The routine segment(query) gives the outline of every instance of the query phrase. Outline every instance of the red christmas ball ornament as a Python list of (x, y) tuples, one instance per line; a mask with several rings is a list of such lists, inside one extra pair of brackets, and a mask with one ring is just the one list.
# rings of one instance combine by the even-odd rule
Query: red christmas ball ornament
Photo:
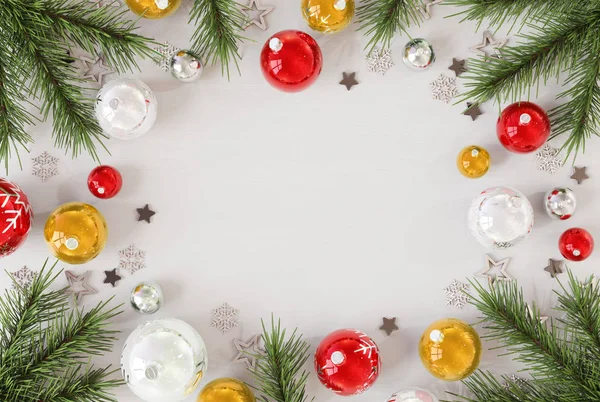
[(88, 187), (91, 193), (95, 196), (102, 199), (108, 199), (117, 195), (122, 187), (122, 177), (118, 170), (113, 167), (105, 165), (101, 165), (92, 170), (88, 177)]
[(582, 261), (588, 258), (592, 254), (594, 247), (594, 240), (590, 233), (584, 229), (580, 228), (572, 228), (565, 231), (561, 236), (559, 240), (559, 248), (562, 255), (567, 259), (571, 261)]
[(33, 209), (27, 197), (20, 187), (6, 179), (0, 177), (0, 257), (6, 256), (14, 252), (26, 239), (33, 224)]
[(262, 72), (266, 79), (273, 87), (286, 92), (298, 92), (307, 88), (315, 82), (322, 70), (322, 54), (319, 45), (311, 36), (301, 31), (293, 30), (285, 30), (275, 34), (266, 42), (262, 50), (260, 59)]
[(550, 120), (544, 110), (536, 104), (529, 102), (518, 102), (510, 105), (502, 111), (497, 123), (497, 135), (502, 145), (511, 152), (520, 153), (529, 153), (534, 151), (543, 146), (550, 136), (551, 130)]
[(329, 389), (342, 396), (347, 396), (359, 394), (365, 391), (375, 382), (379, 375), (381, 365), (378, 347), (369, 336), (360, 331), (352, 329), (343, 329), (331, 333), (321, 341), (315, 353), (315, 367), (320, 381)]

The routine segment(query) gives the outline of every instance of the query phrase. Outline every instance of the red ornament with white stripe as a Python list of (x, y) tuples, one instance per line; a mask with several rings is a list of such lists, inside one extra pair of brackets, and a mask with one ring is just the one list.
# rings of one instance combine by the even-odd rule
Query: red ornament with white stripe
[(0, 177), (0, 257), (6, 256), (14, 252), (26, 239), (30, 231), (33, 224), (33, 209), (27, 197), (20, 187), (6, 179)]
[(378, 348), (374, 341), (363, 332), (353, 329), (343, 329), (331, 333), (321, 341), (315, 353), (315, 367), (319, 379), (327, 388), (340, 395), (347, 396), (359, 394), (370, 388), (377, 379), (381, 368), (381, 362)]

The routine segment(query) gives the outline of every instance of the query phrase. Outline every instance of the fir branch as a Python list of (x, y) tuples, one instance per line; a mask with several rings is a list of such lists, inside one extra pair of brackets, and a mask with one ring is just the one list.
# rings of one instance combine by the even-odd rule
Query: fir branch
[(308, 398), (305, 389), (309, 374), (305, 369), (300, 373), (309, 356), (308, 352), (309, 344), (302, 340), (302, 335), (297, 335), (297, 329), (287, 338), (285, 329), (281, 328), (279, 319), (275, 325), (273, 316), (270, 331), (266, 327), (261, 319), (263, 330), (263, 338), (265, 346), (265, 355), (256, 355), (256, 368), (248, 371), (259, 385), (257, 389), (263, 394), (259, 400), (263, 402), (306, 402)]
[(407, 29), (413, 24), (418, 25), (422, 20), (417, 7), (421, 4), (419, 0), (365, 0), (358, 6), (356, 14), (360, 25), (358, 31), (362, 30), (370, 38), (365, 48), (369, 49), (369, 53), (378, 45), (384, 48), (389, 48), (396, 33), (403, 32), (407, 33)]
[(197, 27), (192, 37), (192, 52), (201, 55), (204, 60), (212, 65), (220, 61), (222, 74), (230, 78), (230, 65), (232, 61), (240, 74), (238, 62), (241, 58), (238, 43), (248, 39), (240, 34), (246, 19), (235, 0), (194, 0), (190, 14), (189, 23), (193, 23)]

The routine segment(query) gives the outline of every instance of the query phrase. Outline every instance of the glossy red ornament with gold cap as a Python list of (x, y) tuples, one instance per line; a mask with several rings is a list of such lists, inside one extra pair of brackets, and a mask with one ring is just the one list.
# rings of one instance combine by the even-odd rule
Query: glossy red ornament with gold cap
[(588, 258), (592, 254), (594, 247), (594, 240), (591, 234), (587, 230), (580, 228), (572, 228), (565, 231), (561, 236), (559, 240), (559, 248), (562, 256), (571, 261), (582, 261)]
[(377, 346), (371, 338), (363, 332), (353, 329), (343, 329), (331, 333), (321, 341), (315, 353), (315, 367), (319, 379), (327, 388), (340, 395), (345, 396), (360, 394), (372, 386), (379, 376), (381, 365), (379, 350)]
[(528, 153), (533, 152), (543, 146), (549, 138), (551, 131), (551, 126), (550, 121), (546, 113), (542, 108), (535, 104), (530, 102), (517, 102), (506, 107), (502, 112), (497, 123), (497, 135), (502, 145), (511, 152), (520, 153)]
[(268, 82), (274, 87), (285, 92), (298, 92), (307, 88), (315, 82), (320, 74), (322, 67), (322, 54), (319, 45), (310, 35), (301, 31), (293, 30), (286, 30), (277, 33), (267, 40), (262, 50), (260, 60), (262, 72)]
[(88, 176), (88, 187), (91, 193), (95, 196), (102, 199), (107, 199), (112, 198), (118, 194), (122, 187), (122, 177), (118, 170), (113, 167), (106, 165), (100, 165), (93, 169)]
[(6, 256), (14, 252), (26, 239), (30, 231), (33, 224), (33, 210), (26, 195), (19, 186), (4, 178), (0, 178), (0, 257)]

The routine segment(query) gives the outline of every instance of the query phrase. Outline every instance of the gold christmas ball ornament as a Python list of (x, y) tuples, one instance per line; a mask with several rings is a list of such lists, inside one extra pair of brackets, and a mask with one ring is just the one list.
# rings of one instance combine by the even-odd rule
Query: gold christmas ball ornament
[(354, 0), (302, 0), (301, 6), (303, 16), (310, 28), (316, 31), (327, 33), (332, 33), (340, 31), (346, 28), (351, 22), (355, 12), (355, 5)]
[(44, 236), (46, 241), (55, 257), (70, 264), (83, 264), (95, 258), (103, 249), (107, 239), (108, 231), (105, 219), (97, 209), (88, 204), (77, 202), (72, 202), (61, 205), (49, 215), (44, 228)]
[(160, 19), (166, 17), (176, 11), (181, 4), (181, 0), (125, 0), (132, 12), (145, 18), (152, 19)]
[(425, 330), (419, 344), (419, 355), (426, 369), (437, 378), (447, 381), (454, 381), (463, 380), (475, 371), (479, 365), (481, 353), (481, 341), (476, 331), (469, 324), (457, 319), (450, 318), (436, 321)]
[(201, 392), (198, 397), (197, 402), (255, 402), (256, 400), (254, 395), (250, 388), (243, 382), (232, 378), (220, 378), (208, 383)]
[(457, 166), (460, 173), (469, 178), (479, 178), (485, 175), (489, 169), (491, 162), (490, 154), (484, 148), (473, 145), (464, 148), (459, 154), (457, 160)]

